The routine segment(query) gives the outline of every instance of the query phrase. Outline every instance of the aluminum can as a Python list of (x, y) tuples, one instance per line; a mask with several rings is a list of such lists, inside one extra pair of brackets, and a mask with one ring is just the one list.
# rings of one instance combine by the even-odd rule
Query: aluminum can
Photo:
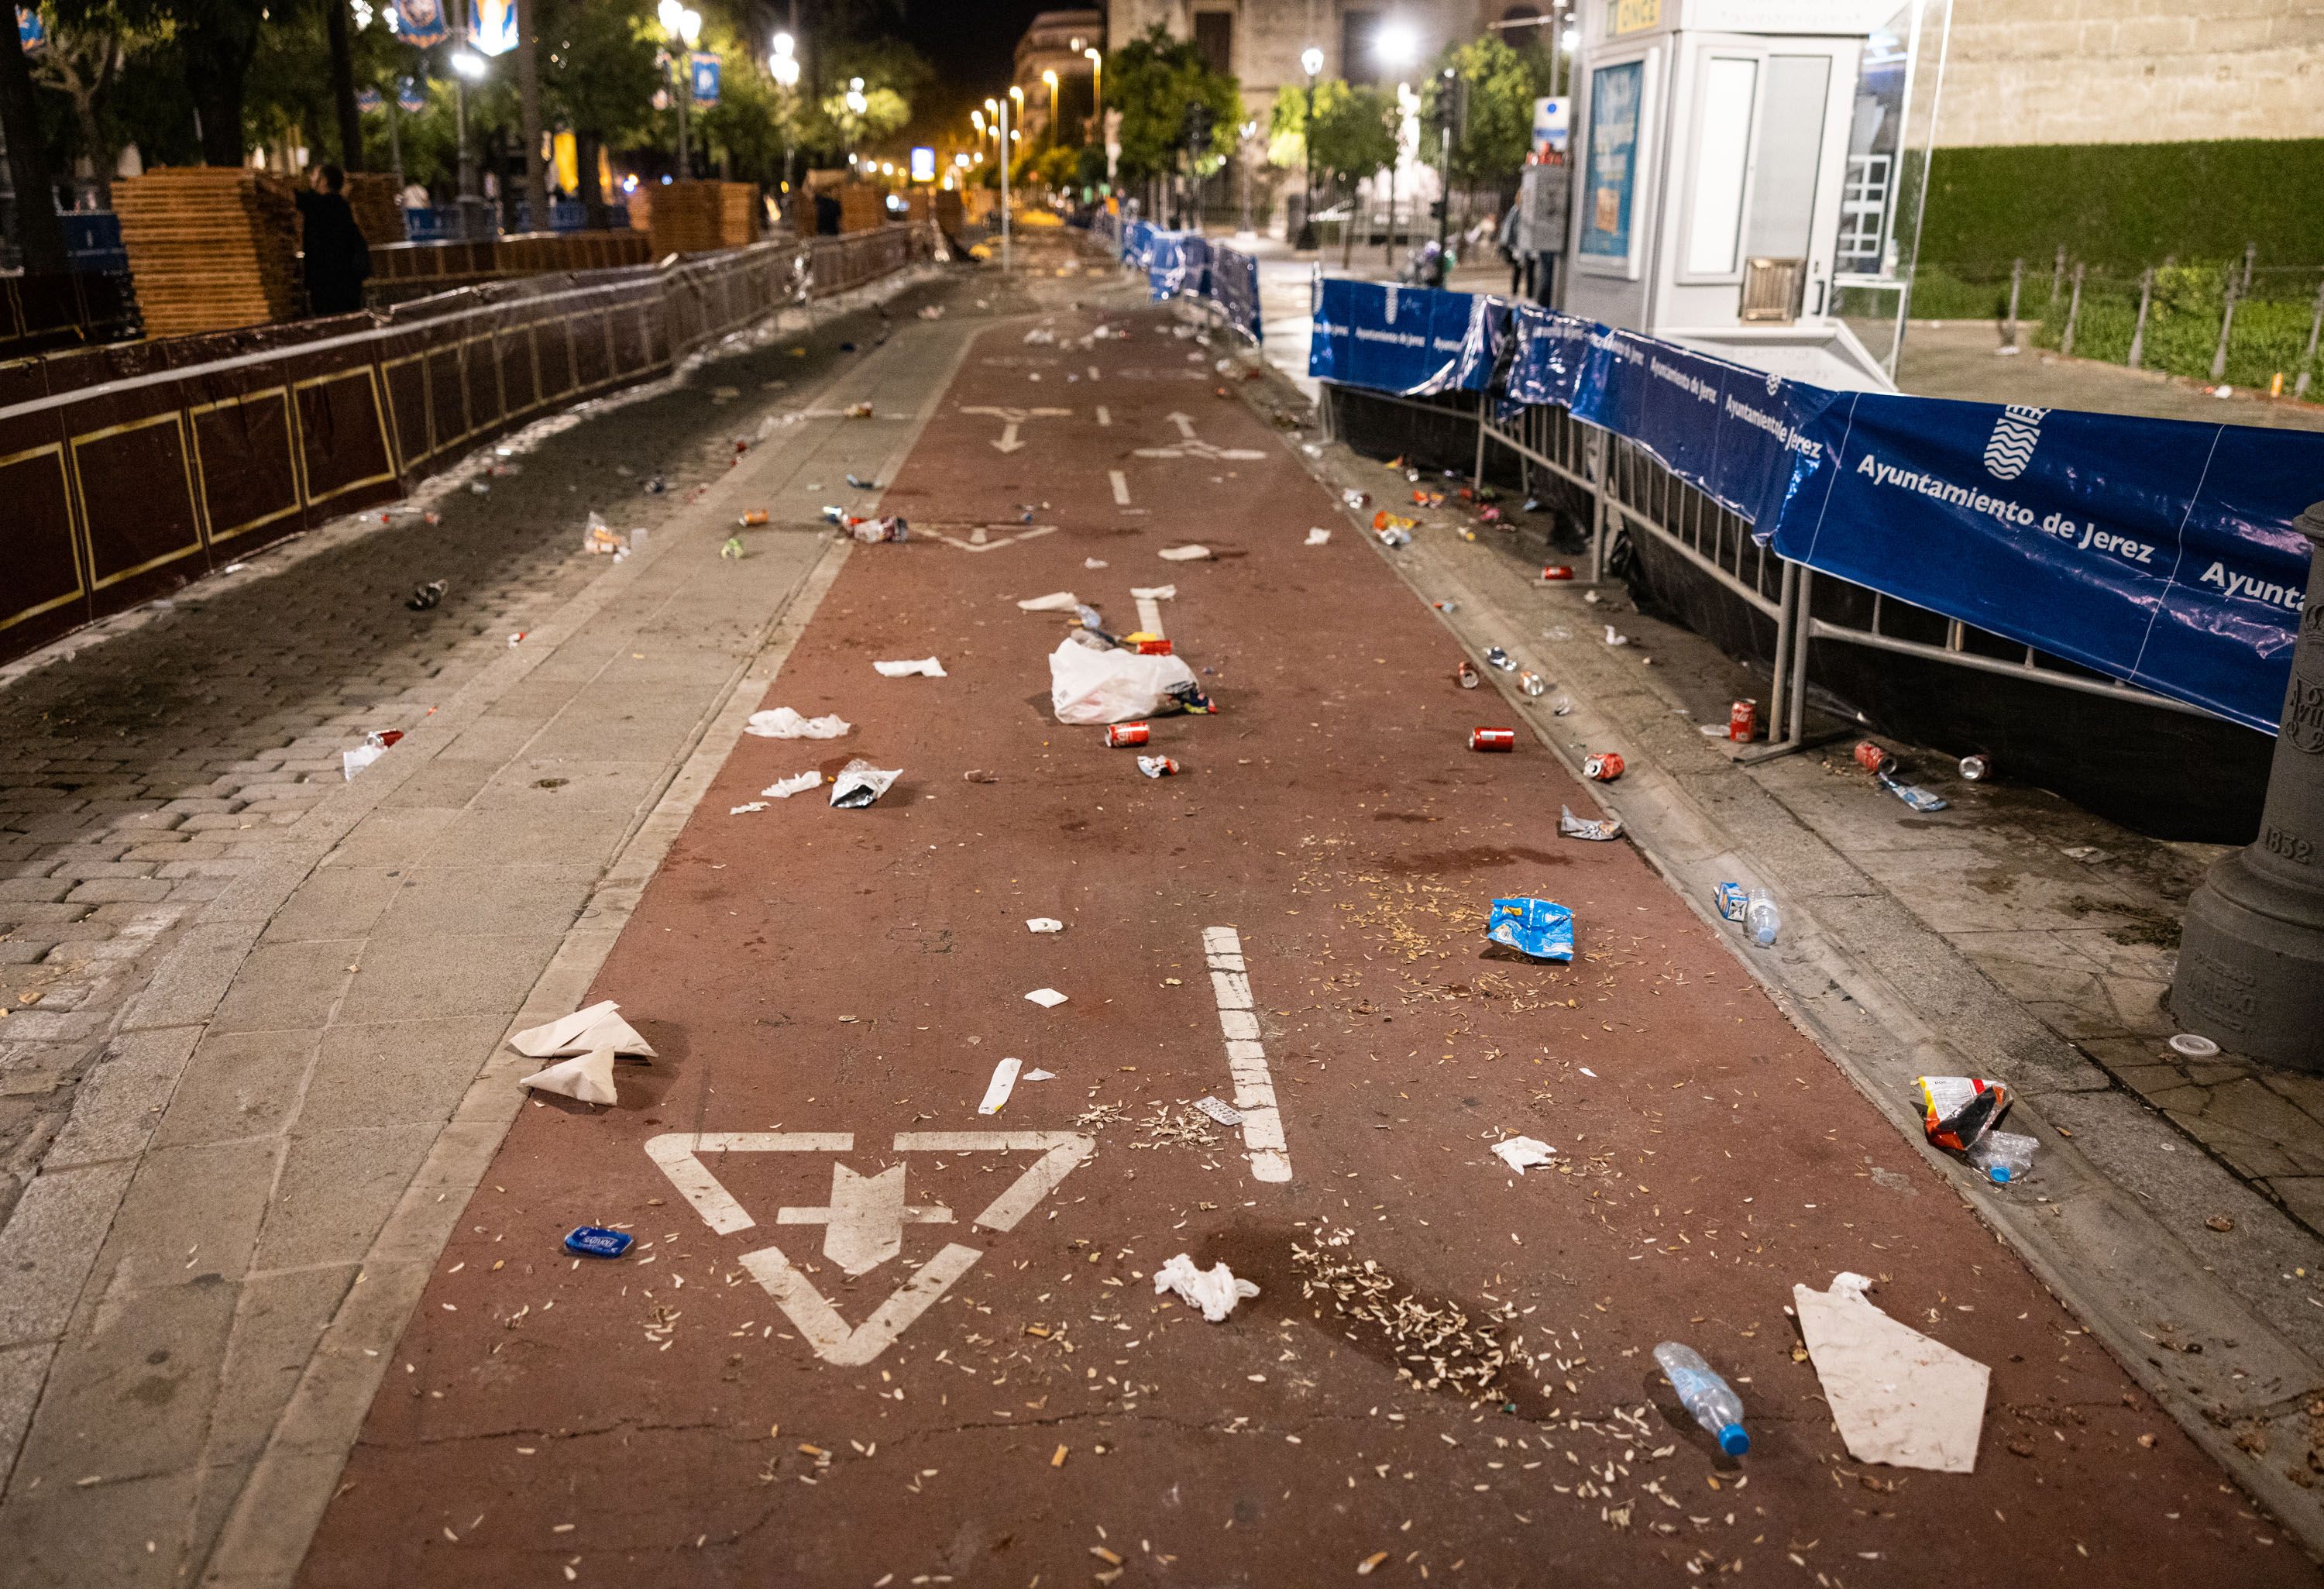
[(1545, 581), (1571, 581), (1575, 577), (1574, 571), (1571, 566), (1563, 565), (1548, 565), (1542, 569), (1542, 578)]
[(1757, 701), (1751, 699), (1741, 699), (1731, 703), (1728, 736), (1730, 741), (1741, 743), (1749, 742), (1757, 737)]
[(1516, 730), (1508, 728), (1479, 726), (1472, 729), (1470, 744), (1472, 751), (1509, 753), (1514, 751), (1516, 743)]
[(1889, 764), (1891, 760), (1888, 753), (1872, 741), (1861, 741), (1854, 747), (1853, 755), (1858, 764), (1868, 771), (1877, 773)]
[(1481, 681), (1480, 675), (1472, 662), (1463, 658), (1456, 669), (1455, 678), (1460, 687), (1465, 689), (1478, 688)]
[(1970, 781), (1982, 781), (1990, 776), (1991, 762), (1988, 756), (1979, 753), (1963, 757), (1960, 763), (1960, 771), (1962, 778)]
[(1585, 776), (1595, 781), (1610, 782), (1619, 778), (1627, 767), (1624, 759), (1617, 753), (1591, 753), (1583, 760), (1583, 770)]
[(1105, 730), (1105, 744), (1110, 747), (1120, 747), (1144, 745), (1149, 742), (1150, 727), (1148, 723), (1143, 721), (1111, 725)]

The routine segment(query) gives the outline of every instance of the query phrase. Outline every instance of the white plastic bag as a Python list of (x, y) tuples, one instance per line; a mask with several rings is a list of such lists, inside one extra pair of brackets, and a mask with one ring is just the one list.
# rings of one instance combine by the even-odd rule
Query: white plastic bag
[(836, 738), (848, 733), (852, 725), (835, 714), (809, 719), (787, 706), (752, 714), (746, 724), (744, 731), (757, 736), (777, 738)]
[(1260, 1289), (1254, 1283), (1234, 1276), (1226, 1263), (1221, 1261), (1207, 1271), (1197, 1269), (1189, 1255), (1183, 1252), (1172, 1258), (1153, 1274), (1157, 1295), (1170, 1291), (1198, 1309), (1210, 1323), (1222, 1322), (1240, 1300), (1257, 1297)]
[(1097, 651), (1067, 639), (1050, 656), (1053, 710), (1059, 723), (1086, 725), (1109, 724), (1150, 716), (1159, 709), (1172, 687), (1198, 683), (1189, 665), (1176, 655), (1146, 655), (1122, 650)]

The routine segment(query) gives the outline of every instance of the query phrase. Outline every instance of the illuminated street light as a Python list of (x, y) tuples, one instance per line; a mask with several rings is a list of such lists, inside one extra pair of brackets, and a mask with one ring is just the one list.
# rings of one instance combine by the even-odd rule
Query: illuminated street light
[(1407, 66), (1419, 58), (1419, 42), (1416, 32), (1410, 24), (1398, 21), (1391, 21), (1382, 24), (1374, 35), (1374, 53), (1379, 63), (1393, 69)]
[(481, 56), (466, 50), (453, 51), (450, 63), (456, 73), (472, 80), (481, 79), (486, 72), (486, 63)]
[(845, 106), (853, 115), (862, 116), (868, 106), (868, 99), (864, 92), (864, 79), (857, 77), (851, 79), (844, 98)]

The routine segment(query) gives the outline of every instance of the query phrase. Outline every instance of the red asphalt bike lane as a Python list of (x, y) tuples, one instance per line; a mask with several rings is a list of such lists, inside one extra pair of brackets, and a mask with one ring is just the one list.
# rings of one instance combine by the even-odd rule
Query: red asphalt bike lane
[[(1507, 719), (1495, 695), (1454, 687), (1458, 647), (1254, 412), (1215, 395), (1211, 356), (1148, 310), (1110, 317), (1131, 337), (1074, 346), (1103, 316), (1056, 314), (1057, 346), (1019, 340), (1030, 319), (985, 330), (886, 500), (916, 538), (853, 550), (764, 703), (850, 719), (840, 742), (742, 741), (678, 841), (595, 982), (659, 1050), (604, 1109), (551, 1101), (521, 1109), (406, 1331), (302, 1572), (309, 1586), (549, 1584), (803, 1585), (1421, 1583), (2131, 1584), (2313, 1582), (2314, 1567), (2246, 1502), (1769, 1001), (1709, 928), (1627, 845), (1560, 840), (1559, 806), (1593, 807), (1543, 747), (1472, 755), (1469, 728)], [(1978, 1471), (1962, 1477), (1849, 1462), (1785, 1311), (1792, 1286), (1872, 1274), (1879, 1306), (1994, 1370)], [(1152, 745), (1185, 770), (1160, 781), (1048, 709), (1047, 658), (1066, 623), (1015, 601), (1069, 589), (1130, 630), (1133, 587), (1166, 585), (1161, 618), (1222, 711), (1155, 721)], [(1204, 929), (1233, 929), (1291, 1177), (1260, 1179), (1241, 1128), (1205, 1122), (1189, 1102), (1239, 1095)], [(1739, 1385), (1755, 1445), (1732, 1462), (1682, 1413), (1650, 1357), (1660, 1339), (1687, 1340)], [(1533, 965), (1484, 941), (1486, 901), (1530, 892), (1574, 908), (1574, 965)], [(861, 755), (903, 776), (871, 810), (832, 810), (817, 792), (730, 817), (777, 778)], [(1151, 1274), (1181, 1251), (1261, 1287), (1221, 1324), (1155, 1293)], [(576, 1262), (558, 1243), (584, 1222), (632, 1230), (626, 1259)], [(1545, 1138), (1561, 1161), (1517, 1179), (1488, 1150), (1509, 1132)], [(997, 1117), (976, 1106), (1002, 1058), (1032, 1073)], [(880, 678), (872, 661), (933, 654), (948, 678)], [(1192, 539), (1230, 556), (1172, 564), (1157, 550)]]

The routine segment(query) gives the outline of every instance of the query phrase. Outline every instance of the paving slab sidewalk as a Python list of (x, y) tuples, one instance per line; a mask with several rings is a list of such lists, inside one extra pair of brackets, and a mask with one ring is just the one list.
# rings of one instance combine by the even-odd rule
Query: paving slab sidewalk
[[(383, 759), (276, 831), (205, 904), (131, 1006), (0, 1238), (12, 1284), (0, 1308), (0, 1447), (15, 1458), (0, 1506), (0, 1537), (17, 1584), (180, 1584), (203, 1572), (219, 1538), (256, 1557), (320, 1507), (353, 1427), (332, 1434), (328, 1406), (374, 1383), (426, 1262), (515, 1104), (498, 1041), (523, 1012), (562, 1013), (601, 956), (703, 782), (684, 771), (704, 745), (714, 766), (742, 725), (729, 707), (785, 611), (820, 595), (843, 553), (817, 511), (851, 469), (877, 476), (915, 429), (964, 335), (956, 323), (902, 326), (890, 345), (846, 362), (822, 390), (821, 415), (867, 398), (873, 419), (798, 416), (669, 518), (638, 555), (568, 591), (427, 716)], [(719, 553), (743, 507), (770, 511), (739, 560)]]

